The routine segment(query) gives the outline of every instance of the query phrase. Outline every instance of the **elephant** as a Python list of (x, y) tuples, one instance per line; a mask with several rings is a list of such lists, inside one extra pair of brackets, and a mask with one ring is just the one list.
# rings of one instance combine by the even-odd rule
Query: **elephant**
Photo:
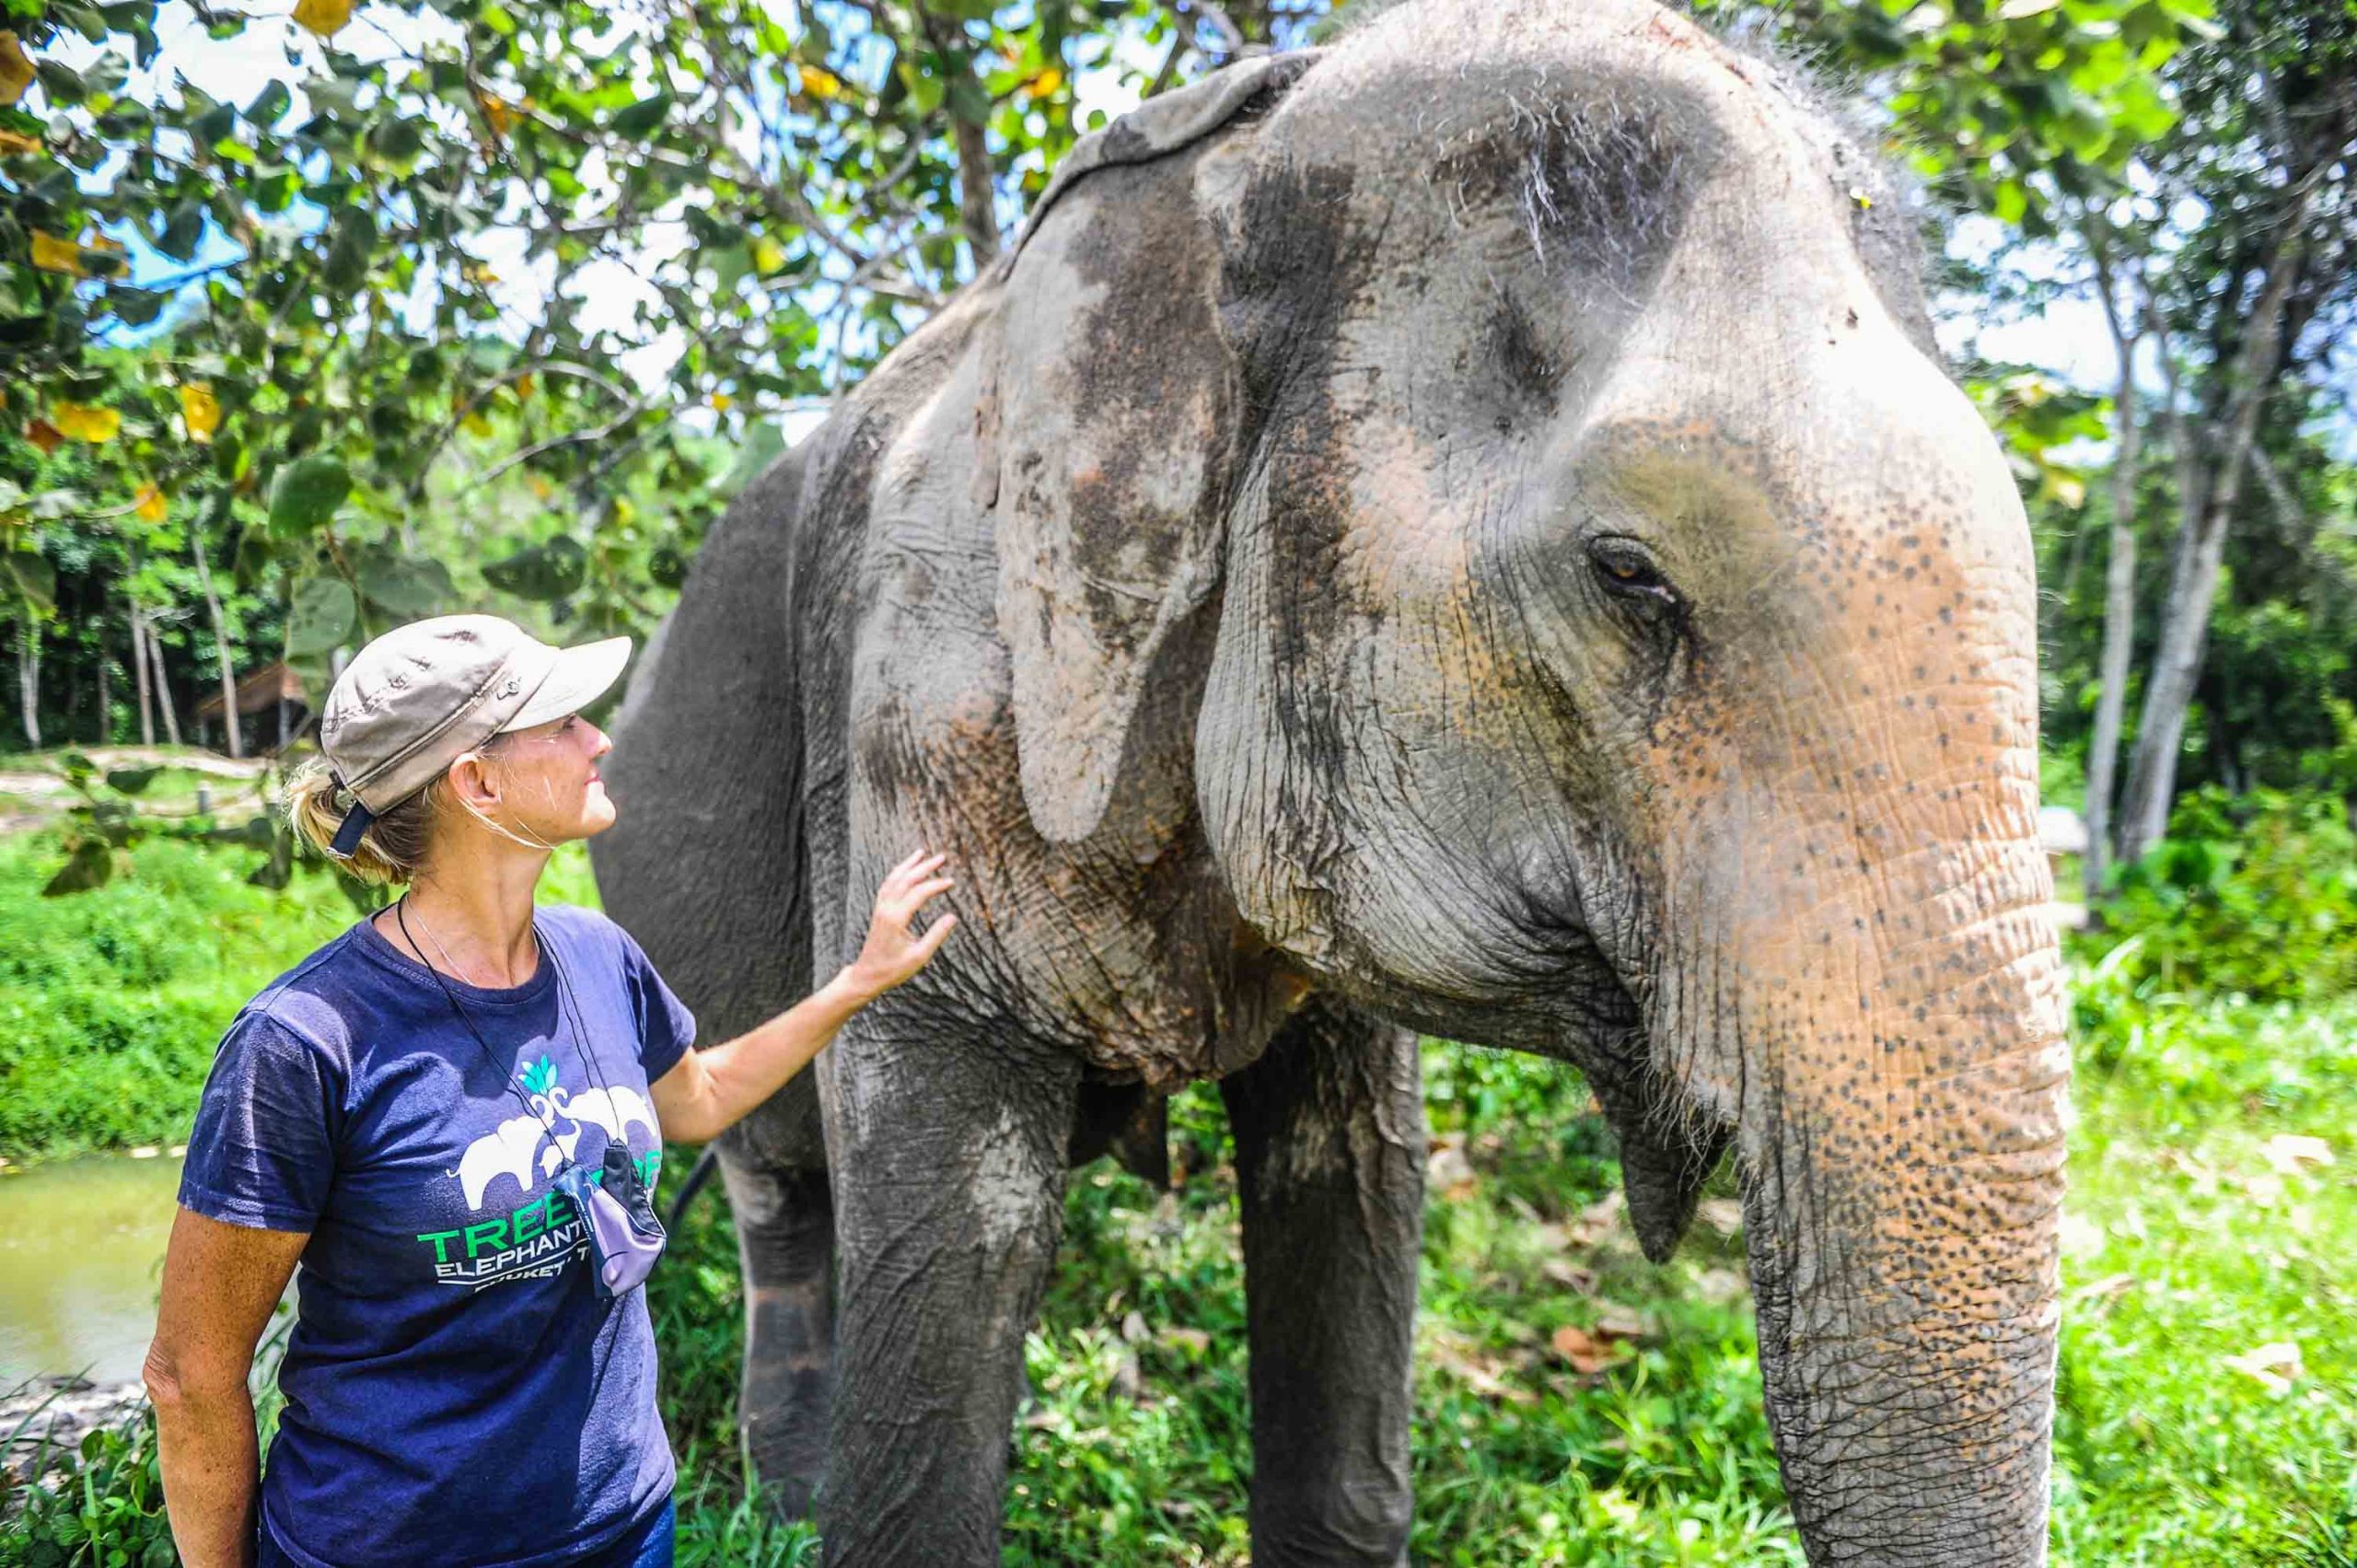
[(1666, 1257), (1723, 1154), (1738, 1168), (1766, 1410), (1798, 1532), (1813, 1563), (2016, 1565), (2045, 1556), (2068, 1054), (2048, 865), (2038, 842), (2033, 551), (2009, 466), (1933, 343), (1907, 195), (1805, 82), (1648, 0), (1408, 0), (1315, 49), (1248, 58), (1146, 103), (1074, 145), (1007, 248), (732, 504), (631, 683), (607, 776), (622, 818), (593, 848), (607, 900), (719, 1039), (794, 1001), (855, 951), (880, 874), (921, 844), (951, 854), (959, 930), (922, 974), (855, 1016), (808, 1072), (721, 1142), (749, 1297), (741, 1416), (759, 1472), (817, 1520), (840, 1568), (996, 1562), (1023, 1347), (1057, 1249), (1067, 1169), (1112, 1147), (1150, 1167), (1168, 1093), (1215, 1079), (1235, 1133), (1250, 1342), (1252, 1555), (1262, 1566), (1404, 1562), (1422, 1156), (1418, 1033), (1562, 1058), (1584, 1072), (1620, 1139), (1630, 1216), (1647, 1254)]

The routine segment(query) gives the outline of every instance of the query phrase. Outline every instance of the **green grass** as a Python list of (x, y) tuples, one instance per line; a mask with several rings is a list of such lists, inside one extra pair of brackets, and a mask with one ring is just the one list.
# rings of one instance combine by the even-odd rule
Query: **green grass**
[[(2054, 1562), (2068, 1568), (2128, 1564), (2357, 1568), (2357, 998), (2303, 1006), (2171, 996), (2128, 960), (2081, 970), (2074, 1023), (2079, 1057), (2055, 1459)], [(1434, 1043), (1425, 1051), (1431, 1120), (1470, 1167), (1429, 1199), (1417, 1370), (1415, 1562), (1440, 1564), (1771, 1564), (1799, 1562), (1762, 1414), (1739, 1240), (1703, 1223), (1667, 1267), (1644, 1263), (1611, 1199), (1618, 1172), (1577, 1074), (1543, 1062)], [(1197, 1087), (1173, 1104), (1174, 1155), (1189, 1176), (1167, 1196), (1101, 1164), (1073, 1175), (1063, 1257), (1027, 1353), (1035, 1399), (1015, 1433), (1005, 1554), (1013, 1564), (1243, 1564), (1251, 1454), (1233, 1176), (1218, 1095)], [(351, 918), (330, 883), (301, 879), (284, 896), (243, 886), (250, 854), (146, 844), (130, 878), (75, 900), (30, 899), (56, 852), (0, 840), (0, 918), (13, 937), (0, 966), (0, 1136), (177, 1137), (220, 1023), (250, 989)], [(817, 1561), (807, 1527), (776, 1525), (748, 1487), (732, 1425), (743, 1303), (725, 1197), (715, 1182), (695, 1207), (649, 1289), (664, 1353), (664, 1403), (681, 1468), (681, 1562), (786, 1568)], [(1601, 1372), (1583, 1375), (1550, 1345), (1555, 1330), (1602, 1322), (1633, 1330)], [(577, 857), (556, 880), (563, 894), (592, 897)], [(2297, 1366), (2252, 1359), (2252, 1352), (2295, 1344)], [(122, 1105), (132, 1084), (155, 1105)]]
[[(297, 875), (284, 892), (250, 886), (244, 879), (264, 858), (262, 852), (153, 836), (118, 854), (119, 872), (101, 889), (58, 898), (41, 898), (40, 888), (64, 860), (56, 834), (0, 834), (0, 1159), (20, 1163), (93, 1148), (176, 1142), (185, 1137), (215, 1043), (237, 1011), (261, 986), (351, 924), (357, 912), (326, 875)], [(543, 895), (566, 901), (595, 901), (585, 854), (573, 849), (552, 866)]]

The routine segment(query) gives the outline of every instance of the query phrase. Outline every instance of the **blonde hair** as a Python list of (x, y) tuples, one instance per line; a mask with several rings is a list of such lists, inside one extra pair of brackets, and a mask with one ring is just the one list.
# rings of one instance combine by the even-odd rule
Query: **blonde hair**
[[(415, 879), (428, 854), (435, 824), (453, 805), (447, 772), (373, 819), (349, 858), (335, 861), (343, 870), (364, 884), (381, 886), (408, 884)], [(324, 757), (312, 757), (288, 778), (283, 796), (289, 829), (319, 854), (333, 859), (329, 848), (355, 797), (339, 787)], [(493, 830), (517, 838), (462, 801), (460, 805)], [(496, 735), (477, 750), (493, 757), (505, 737)]]

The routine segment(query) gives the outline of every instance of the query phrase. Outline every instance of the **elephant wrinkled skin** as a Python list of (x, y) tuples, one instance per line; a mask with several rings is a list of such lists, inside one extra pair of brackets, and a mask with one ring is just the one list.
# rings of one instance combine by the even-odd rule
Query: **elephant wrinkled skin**
[(1723, 1149), (1742, 1172), (1768, 1413), (1811, 1562), (2014, 1565), (2043, 1559), (2066, 1060), (2037, 815), (2034, 593), (2028, 532), (2000, 453), (1930, 350), (1907, 220), (1869, 158), (1779, 70), (1640, 0), (1419, 0), (1315, 52), (1248, 61), (1140, 110), (1076, 147), (1015, 245), (743, 497), (713, 538), (633, 692), (609, 775), (623, 819), (597, 847), (600, 884), (718, 1039), (787, 1003), (854, 951), (880, 874), (919, 843), (951, 852), (961, 930), (930, 969), (859, 1016), (812, 1071), (726, 1140), (751, 1307), (743, 1415), (762, 1473), (817, 1507), (833, 1564), (994, 1562), (1022, 1345), (1055, 1252), (1070, 1160), (1156, 1138), (1159, 1095), (1217, 1076), (1237, 1132), (1253, 1358), (1257, 1562), (1400, 1562), (1409, 1528), (1408, 1394), (1423, 1146), (1412, 1030), (1566, 1057), (1582, 1066), (1620, 1133), (1633, 1218), (1648, 1252), (1666, 1255)]

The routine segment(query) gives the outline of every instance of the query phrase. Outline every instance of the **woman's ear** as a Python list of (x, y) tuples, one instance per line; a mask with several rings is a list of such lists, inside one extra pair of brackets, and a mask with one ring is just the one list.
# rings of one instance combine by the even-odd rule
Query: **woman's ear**
[(463, 753), (449, 765), (445, 776), (455, 803), (482, 811), (496, 806), (501, 798), (500, 782), (495, 769), (480, 751), (470, 750)]

